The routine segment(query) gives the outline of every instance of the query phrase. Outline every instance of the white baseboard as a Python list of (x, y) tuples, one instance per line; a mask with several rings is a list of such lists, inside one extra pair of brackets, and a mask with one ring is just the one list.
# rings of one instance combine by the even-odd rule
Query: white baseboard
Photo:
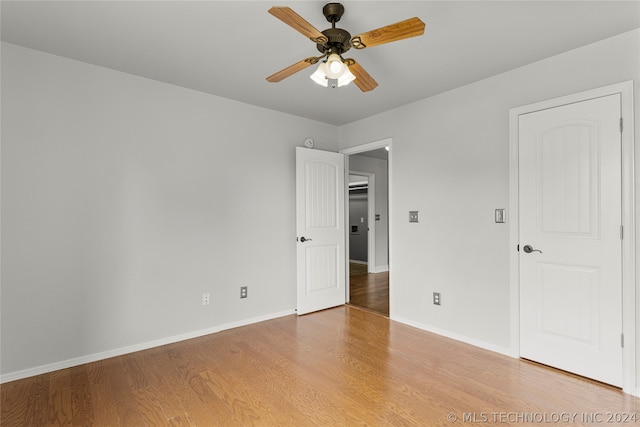
[(389, 266), (387, 265), (384, 265), (380, 266), (374, 266), (374, 273), (378, 273), (385, 272), (389, 271)]
[[(475, 346), (487, 350), (515, 358), (519, 358), (517, 352), (509, 348), (498, 346), (478, 340), (430, 326), (416, 322), (397, 316), (391, 316), (391, 320), (406, 324), (410, 326), (430, 332)], [(629, 390), (623, 390), (625, 393), (640, 397), (640, 388), (631, 389)]]
[(290, 310), (269, 314), (224, 324), (218, 326), (160, 339), (125, 347), (66, 360), (36, 367), (0, 375), (0, 384), (30, 377), (50, 372), (110, 358), (169, 344), (203, 336), (234, 328), (248, 325), (297, 313), (294, 309)]
[(459, 341), (487, 350), (505, 355), (511, 357), (517, 358), (518, 356), (513, 354), (512, 349), (496, 345), (455, 333), (437, 328), (397, 316), (392, 316), (391, 319), (398, 322), (442, 336)]
[[(373, 265), (372, 272), (374, 273), (378, 273), (385, 272), (389, 271), (389, 266), (387, 265), (376, 266), (378, 265), (374, 266)], [(354, 260), (349, 260), (350, 263), (358, 264), (363, 265), (368, 265), (368, 262), (364, 261)]]

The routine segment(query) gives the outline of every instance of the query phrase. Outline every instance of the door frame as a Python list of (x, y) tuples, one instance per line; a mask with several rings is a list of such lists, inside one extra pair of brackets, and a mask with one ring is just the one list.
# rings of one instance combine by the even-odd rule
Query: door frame
[[(388, 171), (388, 245), (388, 256), (389, 270), (391, 270), (392, 260), (391, 262), (392, 248), (392, 215), (391, 211), (392, 201), (392, 138), (386, 138), (384, 139), (347, 148), (338, 151), (345, 155), (345, 177), (348, 187), (348, 177), (350, 169), (349, 158), (350, 155), (357, 154), (382, 148), (389, 147), (387, 163)], [(345, 262), (346, 264), (345, 269), (346, 275), (345, 279), (346, 301), (349, 302), (349, 295), (350, 289), (348, 261), (349, 263), (349, 240), (347, 234), (345, 251), (346, 253)], [(392, 285), (390, 276), (389, 281), (389, 316), (391, 319), (392, 313)], [(348, 197), (348, 191), (346, 191), (345, 214), (345, 219), (348, 223), (349, 216)], [(374, 225), (372, 229), (375, 233), (375, 211), (373, 219), (369, 218), (369, 223)], [(375, 247), (373, 257), (375, 264)], [(371, 214), (371, 203), (369, 207)], [(346, 231), (348, 232), (348, 226)]]
[(509, 109), (509, 210), (508, 214), (509, 230), (510, 301), (510, 350), (513, 357), (520, 357), (519, 346), (520, 342), (519, 261), (517, 247), (519, 243), (519, 184), (518, 180), (519, 168), (519, 129), (518, 120), (520, 115), (615, 94), (621, 94), (621, 113), (624, 125), (624, 129), (621, 135), (622, 143), (622, 224), (623, 228), (622, 251), (622, 328), (624, 340), (622, 367), (623, 371), (623, 392), (640, 396), (640, 385), (636, 385), (636, 262), (635, 244), (636, 238), (635, 223), (634, 151), (633, 80), (599, 88)]
[[(348, 169), (348, 175), (354, 175), (366, 177), (368, 182), (367, 201), (368, 228), (367, 233), (367, 253), (368, 273), (375, 273), (376, 240), (375, 235), (376, 226), (375, 225), (375, 174), (370, 172), (362, 172)], [(347, 218), (349, 218), (349, 206), (346, 206)], [(349, 239), (347, 240), (346, 252), (349, 251)], [(348, 163), (348, 155), (344, 161)], [(347, 228), (350, 226), (347, 222)]]

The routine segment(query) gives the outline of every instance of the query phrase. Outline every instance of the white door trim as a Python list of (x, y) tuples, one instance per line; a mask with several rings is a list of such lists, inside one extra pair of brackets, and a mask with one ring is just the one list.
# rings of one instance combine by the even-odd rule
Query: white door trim
[(518, 161), (519, 157), (518, 146), (518, 117), (523, 114), (619, 93), (622, 101), (621, 109), (624, 128), (622, 135), (622, 223), (625, 237), (622, 241), (623, 319), (624, 346), (623, 351), (623, 391), (630, 394), (640, 395), (640, 384), (636, 384), (636, 282), (635, 223), (634, 149), (633, 80), (583, 92), (510, 109), (509, 114), (509, 210), (508, 214), (509, 228), (510, 296), (510, 349), (512, 356), (519, 357), (520, 322), (519, 297), (519, 267), (517, 247), (519, 243), (519, 222)]
[[(391, 269), (393, 252), (392, 247), (392, 184), (392, 138), (386, 138), (384, 139), (340, 150), (339, 152), (346, 155), (345, 162), (345, 171), (347, 182), (350, 168), (349, 163), (349, 155), (357, 154), (382, 148), (389, 147), (388, 160), (388, 178), (389, 182), (388, 189), (388, 220), (389, 270)], [(389, 317), (393, 319), (392, 290), (391, 278), (389, 278)], [(346, 293), (347, 291), (346, 300), (349, 301), (349, 278), (346, 276)], [(348, 238), (346, 240), (347, 246), (346, 248), (347, 258), (349, 253)], [(348, 221), (348, 208), (345, 211), (346, 220)], [(370, 223), (375, 223), (375, 213), (372, 221), (370, 216)], [(347, 267), (346, 274), (349, 274)], [(375, 260), (375, 251), (373, 260)], [(348, 263), (348, 259), (344, 261)], [(346, 205), (348, 206), (348, 199)]]
[[(368, 180), (367, 203), (368, 226), (367, 237), (367, 255), (368, 273), (376, 273), (377, 268), (376, 263), (376, 244), (375, 205), (375, 174), (370, 172), (364, 172), (352, 170), (349, 170), (348, 175), (366, 176)], [(347, 214), (349, 213), (349, 206), (346, 204)], [(347, 245), (347, 254), (349, 254), (349, 248)], [(347, 229), (349, 225), (347, 221)]]

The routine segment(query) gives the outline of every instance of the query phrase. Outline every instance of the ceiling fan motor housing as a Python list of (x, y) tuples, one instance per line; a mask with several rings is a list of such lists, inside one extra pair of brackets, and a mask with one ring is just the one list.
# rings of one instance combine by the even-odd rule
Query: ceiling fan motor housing
[(328, 40), (326, 43), (317, 43), (317, 49), (322, 53), (328, 53), (326, 52), (341, 54), (349, 50), (351, 46), (350, 41), (351, 37), (350, 33), (345, 30), (335, 27), (335, 23), (339, 21), (344, 13), (344, 6), (339, 3), (327, 3), (323, 8), (323, 13), (326, 19), (332, 24), (332, 28), (322, 31)]
[(351, 46), (350, 42), (351, 36), (349, 32), (343, 29), (337, 28), (330, 28), (321, 32), (327, 37), (328, 41), (323, 44), (317, 44), (317, 48), (320, 52), (324, 53), (328, 51), (338, 51), (334, 53), (341, 54), (349, 50)]

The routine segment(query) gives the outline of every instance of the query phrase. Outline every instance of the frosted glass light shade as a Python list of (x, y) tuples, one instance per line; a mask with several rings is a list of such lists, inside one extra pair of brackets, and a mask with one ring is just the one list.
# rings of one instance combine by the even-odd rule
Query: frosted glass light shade
[(321, 62), (316, 70), (310, 77), (313, 81), (320, 85), (327, 87), (328, 85), (328, 80), (326, 74), (326, 64), (325, 62)]
[(326, 73), (329, 78), (334, 79), (338, 79), (344, 72), (347, 67), (342, 61), (339, 55), (334, 53), (328, 56), (327, 62)]
[(353, 81), (356, 77), (351, 73), (347, 66), (344, 66), (344, 71), (340, 77), (338, 79), (338, 87), (341, 87), (346, 85)]

